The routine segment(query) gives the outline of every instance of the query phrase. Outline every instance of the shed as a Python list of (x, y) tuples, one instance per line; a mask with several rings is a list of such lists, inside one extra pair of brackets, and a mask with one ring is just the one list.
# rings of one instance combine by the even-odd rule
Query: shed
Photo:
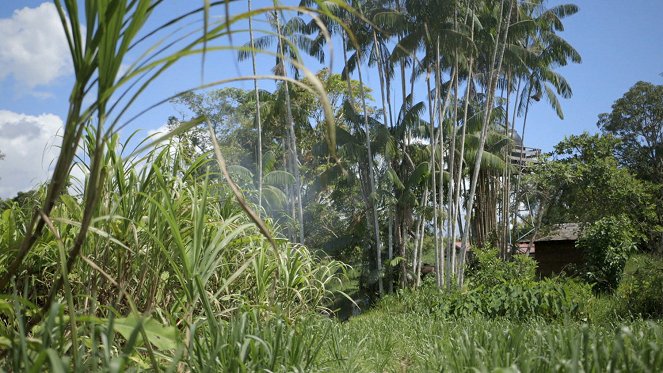
[(575, 245), (580, 233), (580, 224), (572, 223), (553, 225), (550, 229), (545, 231), (543, 237), (539, 238), (535, 240), (535, 250), (534, 257), (538, 264), (538, 272), (541, 277), (556, 275), (560, 273), (571, 265), (581, 265), (584, 261), (584, 254), (581, 249), (577, 249)]

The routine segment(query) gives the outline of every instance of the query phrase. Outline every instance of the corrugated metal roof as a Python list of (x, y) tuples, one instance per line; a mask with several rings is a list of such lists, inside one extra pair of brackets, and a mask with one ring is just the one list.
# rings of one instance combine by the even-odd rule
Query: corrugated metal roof
[(535, 242), (558, 241), (577, 240), (580, 233), (580, 225), (576, 223), (566, 223), (552, 226), (550, 229), (543, 232), (544, 236), (535, 240)]

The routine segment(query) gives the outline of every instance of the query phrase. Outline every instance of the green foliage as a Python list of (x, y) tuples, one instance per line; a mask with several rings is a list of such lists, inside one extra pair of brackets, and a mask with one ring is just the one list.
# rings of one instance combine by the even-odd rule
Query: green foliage
[(596, 221), (584, 229), (576, 244), (579, 249), (583, 250), (585, 257), (585, 265), (584, 276), (590, 283), (594, 285), (594, 289), (600, 292), (610, 292), (616, 289), (621, 277), (627, 258), (635, 249), (636, 232), (628, 218), (624, 216), (611, 216)]
[[(616, 156), (620, 163), (625, 166), (642, 180), (650, 182), (658, 187), (654, 194), (656, 201), (656, 210), (659, 226), (663, 220), (663, 190), (661, 186), (663, 182), (663, 154), (661, 150), (663, 143), (663, 85), (639, 81), (612, 105), (612, 112), (599, 115), (598, 126), (604, 134), (614, 135), (620, 142), (614, 150)], [(663, 242), (658, 229), (650, 229), (645, 232), (648, 236), (647, 247), (663, 252)]]
[(535, 282), (535, 272), (536, 264), (533, 259), (527, 256), (516, 255), (510, 262), (499, 258), (497, 248), (474, 249), (476, 262), (468, 274), (468, 286), (464, 289), (439, 290), (432, 282), (425, 283), (421, 289), (401, 291), (398, 295), (385, 297), (381, 302), (379, 307), (390, 312), (408, 312), (445, 318), (482, 317), (490, 319), (501, 318), (520, 320), (536, 318), (548, 320), (563, 319), (580, 319), (586, 315), (587, 302), (591, 297), (590, 287), (575, 280), (560, 277)]
[[(253, 119), (255, 115), (255, 97), (252, 91), (229, 87), (202, 93), (187, 92), (180, 95), (171, 101), (181, 111), (186, 113), (185, 118), (190, 119), (204, 114), (209, 120), (213, 127), (218, 140), (222, 147), (224, 157), (229, 164), (236, 164), (248, 167), (253, 165), (253, 155), (246, 149), (253, 149), (258, 139), (253, 128)], [(206, 123), (196, 126), (180, 137), (187, 137), (193, 150), (199, 154), (212, 150)], [(172, 116), (169, 120), (169, 126), (174, 128), (178, 126), (180, 122)]]
[(663, 258), (654, 255), (644, 254), (640, 254), (631, 257), (627, 262), (622, 279), (617, 288), (615, 296), (619, 303), (619, 308), (622, 314), (628, 314), (650, 318), (659, 318), (663, 317)]
[(475, 263), (467, 273), (468, 279), (471, 283), (470, 287), (477, 288), (492, 288), (499, 285), (512, 284), (527, 284), (534, 281), (536, 274), (536, 261), (528, 255), (514, 255), (511, 260), (504, 260), (499, 257), (499, 250), (495, 248), (477, 248), (472, 251), (475, 259)]
[(663, 182), (662, 154), (659, 150), (663, 140), (663, 86), (640, 81), (632, 87), (619, 99), (612, 106), (612, 112), (599, 115), (598, 127), (605, 133), (612, 134), (621, 140), (615, 152), (621, 162), (643, 179), (657, 183)]
[(328, 330), (313, 316), (302, 318), (293, 323), (278, 317), (264, 318), (254, 311), (241, 313), (227, 322), (222, 321), (217, 330), (210, 331), (194, 326), (191, 331), (197, 335), (192, 344), (191, 370), (196, 371), (252, 372), (261, 371), (279, 372), (300, 371), (311, 371), (326, 337)]
[(535, 166), (531, 175), (526, 178), (530, 195), (536, 199), (542, 207), (544, 215), (542, 220), (544, 224), (551, 224), (575, 222), (582, 223), (591, 223), (606, 217), (624, 215), (634, 224), (637, 231), (644, 238), (645, 234), (658, 228), (655, 198), (656, 187), (650, 183), (638, 179), (626, 169), (622, 168), (612, 154), (618, 141), (612, 136), (591, 135), (585, 133), (578, 136), (570, 136), (554, 147), (553, 159), (548, 159)]
[(590, 294), (589, 287), (584, 286), (572, 280), (559, 280), (546, 279), (539, 282), (523, 283), (510, 283), (490, 288), (475, 289), (464, 292), (453, 292), (447, 301), (438, 305), (438, 310), (443, 314), (455, 317), (478, 316), (489, 318), (505, 318), (515, 320), (538, 318), (546, 320), (565, 319), (563, 318), (579, 319), (585, 316), (586, 302)]
[[(321, 322), (319, 315), (308, 315), (291, 320), (275, 315), (267, 315), (257, 310), (239, 312), (228, 319), (206, 320), (202, 317), (186, 327), (165, 326), (154, 319), (135, 316), (85, 319), (92, 337), (83, 337), (80, 345), (71, 345), (67, 334), (68, 318), (62, 305), (54, 304), (44, 322), (33, 329), (32, 337), (9, 339), (4, 334), (0, 339), (0, 348), (11, 351), (0, 364), (4, 368), (18, 371), (22, 368), (36, 370), (47, 368), (51, 371), (66, 371), (72, 362), (70, 355), (73, 348), (86, 353), (86, 358), (75, 366), (81, 371), (123, 371), (129, 369), (141, 371), (153, 368), (145, 351), (154, 349), (156, 362), (161, 369), (172, 370), (177, 368), (200, 372), (217, 371), (235, 372), (272, 371), (309, 371), (314, 365), (322, 343), (326, 340), (331, 324)], [(24, 323), (23, 316), (12, 312), (12, 303), (3, 300), (0, 304), (0, 312), (8, 322)], [(147, 337), (150, 347), (144, 343), (143, 335)], [(182, 354), (187, 349), (188, 355)]]
[[(239, 308), (252, 307), (260, 311), (260, 319), (277, 316), (291, 321), (310, 310), (324, 312), (331, 294), (328, 289), (346, 267), (333, 260), (319, 261), (304, 247), (278, 238), (276, 252), (234, 202), (226, 185), (209, 173), (207, 158), (186, 158), (182, 144), (172, 142), (138, 158), (122, 159), (119, 146), (108, 149), (104, 165), (109, 173), (98, 193), (101, 202), (88, 236), (81, 249), (83, 259), (68, 270), (67, 285), (73, 296), (70, 303), (65, 291), (57, 292), (54, 305), (46, 304), (46, 295), (60, 272), (59, 243), (70, 246), (78, 233), (83, 212), (77, 196), (63, 195), (50, 214), (52, 229), (41, 236), (25, 260), (26, 269), (15, 281), (14, 294), (3, 300), (0, 310), (8, 319), (0, 330), (5, 346), (16, 350), (17, 360), (3, 366), (17, 371), (39, 365), (45, 350), (63, 358), (64, 364), (80, 365), (83, 357), (92, 364), (99, 364), (101, 350), (108, 356), (108, 364), (149, 367), (153, 349), (161, 355), (157, 363), (166, 366), (179, 360), (184, 350), (190, 358), (194, 346), (184, 343), (194, 325), (200, 339), (211, 338)], [(11, 202), (0, 216), (0, 271), (6, 271), (6, 263), (15, 253), (15, 245), (25, 233), (33, 205)], [(56, 333), (42, 338), (67, 342), (58, 346), (20, 342), (38, 335), (39, 331)], [(55, 309), (42, 320), (36, 316), (44, 306)], [(68, 335), (71, 323), (77, 324), (77, 337)], [(36, 323), (31, 331), (25, 328), (28, 323)], [(67, 300), (67, 307), (59, 306), (62, 299)], [(186, 360), (184, 364), (193, 365), (194, 360)]]
[(346, 372), (420, 371), (425, 372), (439, 371), (460, 372), (470, 371), (483, 372), (538, 372), (561, 371), (569, 372), (630, 371), (657, 371), (663, 362), (663, 327), (660, 323), (646, 322), (635, 322), (623, 325), (589, 325), (577, 322), (558, 322), (546, 323), (538, 320), (513, 321), (501, 319), (468, 318), (448, 319), (425, 318), (416, 313), (388, 314), (377, 310), (355, 318), (336, 327), (322, 348), (319, 361), (325, 362), (324, 367), (331, 371)]
[[(521, 325), (485, 319), (578, 319), (587, 288), (573, 282), (533, 281), (534, 263), (525, 258), (499, 263), (494, 253), (484, 254), (469, 289), (443, 292), (429, 285), (420, 293), (405, 291), (391, 300), (417, 314), (342, 325), (301, 315), (324, 311), (330, 285), (346, 267), (333, 260), (318, 261), (307, 248), (269, 234), (281, 221), (261, 222), (236, 189), (229, 193), (230, 176), (224, 183), (204, 152), (211, 149), (199, 118), (183, 124), (171, 119), (176, 130), (158, 140), (178, 136), (180, 140), (139, 157), (125, 156), (115, 135), (127, 124), (126, 114), (138, 111), (131, 105), (161, 74), (182, 57), (203, 53), (203, 67), (207, 50), (237, 50), (241, 58), (260, 51), (276, 39), (269, 31), (257, 41), (258, 48), (224, 46), (213, 39), (233, 36), (229, 26), (266, 12), (270, 23), (280, 23), (281, 11), (264, 7), (248, 13), (230, 14), (227, 2), (206, 2), (197, 10), (174, 17), (150, 33), (142, 29), (159, 10), (160, 1), (86, 1), (82, 10), (75, 0), (56, 1), (70, 45), (76, 78), (63, 135), (63, 146), (42, 209), (13, 202), (1, 215), (0, 272), (5, 293), (0, 299), (1, 370), (99, 371), (150, 370), (185, 371), (345, 371), (507, 369), (532, 371), (626, 369), (633, 360), (644, 370), (661, 365), (660, 327), (630, 338), (629, 331), (619, 331), (615, 345), (606, 343), (616, 334), (558, 325)], [(577, 52), (553, 32), (562, 29), (561, 18), (577, 11), (575, 6), (561, 6), (546, 12), (540, 2), (517, 4), (513, 12), (503, 8), (506, 2), (443, 2), (430, 8), (411, 0), (394, 14), (368, 3), (356, 12), (340, 2), (315, 1), (320, 5), (278, 25), (277, 78), (287, 78), (286, 67), (308, 74), (306, 79), (280, 83), (275, 93), (263, 92), (262, 106), (254, 109), (253, 94), (235, 88), (196, 94), (186, 91), (178, 101), (211, 122), (213, 140), (219, 137), (229, 161), (241, 165), (234, 170), (249, 190), (255, 184), (252, 153), (260, 134), (274, 155), (263, 180), (268, 208), (286, 210), (284, 189), (295, 189), (296, 200), (317, 200), (307, 215), (331, 213), (306, 221), (317, 228), (330, 227), (329, 231), (310, 238), (317, 248), (327, 249), (332, 236), (356, 259), (361, 251), (363, 283), (376, 282), (383, 269), (366, 258), (371, 245), (366, 212), (373, 208), (375, 233), (380, 231), (377, 209), (394, 220), (396, 258), (391, 262), (407, 270), (408, 238), (418, 214), (422, 225), (433, 213), (425, 192), (434, 167), (444, 173), (444, 151), (435, 159), (430, 151), (434, 137), (435, 124), (421, 120), (423, 113), (437, 111), (404, 97), (395, 125), (387, 120), (387, 107), (379, 124), (375, 108), (366, 108), (364, 87), (346, 79), (350, 70), (379, 63), (381, 87), (392, 93), (396, 66), (412, 66), (412, 81), (442, 59), (462, 77), (468, 60), (477, 62), (475, 80), (486, 89), (471, 95), (475, 124), (488, 112), (501, 119), (503, 111), (490, 107), (504, 72), (509, 71), (540, 99), (543, 92), (561, 117), (554, 91), (567, 98), (571, 88), (550, 67), (579, 59)], [(297, 45), (322, 58), (323, 24), (338, 18), (358, 35), (344, 34), (344, 77), (323, 71), (316, 77), (301, 66)], [(485, 147), (477, 129), (471, 130), (466, 149), (485, 166), (506, 167), (497, 154), (507, 142), (492, 133)], [(79, 195), (65, 194), (73, 160), (82, 148), (86, 181)], [(177, 29), (197, 16), (203, 18), (203, 30), (183, 36)], [(392, 23), (385, 33), (366, 22), (374, 13), (381, 19), (411, 18)], [(459, 129), (458, 107), (445, 113), (437, 101), (438, 130), (453, 116)], [(147, 51), (120, 75), (125, 55), (134, 50)], [(211, 21), (210, 7), (226, 4), (225, 20)], [(263, 134), (254, 132), (253, 117), (264, 109)], [(288, 146), (292, 154), (289, 173), (278, 169), (287, 162), (279, 157)], [(434, 39), (445, 53), (432, 64)], [(386, 48), (398, 34), (399, 46), (392, 56)], [(328, 153), (314, 151), (325, 137)], [(408, 51), (426, 51), (416, 63)], [(304, 34), (316, 28), (322, 31), (314, 40)], [(320, 16), (307, 25), (301, 15)], [(504, 71), (488, 71), (504, 60)], [(440, 97), (441, 80), (436, 78), (435, 94)], [(315, 183), (324, 176), (336, 184)], [(336, 144), (334, 129), (338, 123), (340, 137)], [(451, 98), (453, 79), (445, 89)], [(85, 132), (91, 122), (98, 127)]]
[(385, 297), (379, 304), (378, 308), (391, 313), (413, 313), (428, 317), (451, 319), (471, 317), (479, 317), (489, 319), (499, 319), (522, 320), (537, 319), (546, 320), (581, 319), (587, 316), (588, 301), (592, 294), (589, 286), (572, 279), (558, 278), (527, 282), (501, 283), (492, 287), (483, 287), (460, 290), (439, 290), (432, 284), (416, 290), (404, 290), (397, 295)]

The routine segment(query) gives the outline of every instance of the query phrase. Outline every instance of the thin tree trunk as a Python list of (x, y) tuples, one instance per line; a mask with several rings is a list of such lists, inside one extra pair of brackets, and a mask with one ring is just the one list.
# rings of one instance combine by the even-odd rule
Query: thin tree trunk
[[(416, 225), (415, 238), (415, 244), (413, 258), (412, 262), (413, 264), (413, 271), (414, 281), (415, 287), (419, 287), (421, 283), (421, 271), (423, 251), (423, 241), (425, 234), (424, 230), (425, 218), (423, 214), (419, 214), (419, 218), (415, 224)], [(423, 193), (421, 201), (421, 206), (426, 205), (425, 204), (428, 199), (429, 190), (427, 185)]]
[(390, 268), (389, 272), (389, 276), (387, 277), (388, 283), (387, 289), (388, 293), (393, 293), (393, 272), (391, 262), (393, 258), (393, 219), (392, 214), (389, 214), (388, 227), (388, 252), (389, 268)]
[[(510, 0), (506, 18), (506, 22), (503, 21), (503, 16), (505, 0), (502, 0), (501, 4), (500, 19), (497, 28), (495, 49), (493, 55), (492, 61), (490, 66), (491, 70), (481, 134), (475, 162), (475, 168), (472, 177), (466, 209), (465, 231), (463, 237), (461, 245), (461, 259), (459, 265), (458, 285), (462, 287), (464, 280), (464, 274), (463, 267), (469, 235), (469, 227), (472, 211), (482, 156), (492, 112), (496, 85), (500, 72), (507, 38), (514, 0)], [(503, 23), (507, 23), (506, 24), (501, 48), (499, 41)], [(499, 53), (497, 49), (501, 49)]]
[[(381, 97), (383, 113), (383, 120), (385, 128), (388, 128), (387, 115), (387, 110), (385, 90), (385, 85), (386, 73), (384, 66), (380, 44), (378, 43), (376, 31), (373, 31), (374, 46), (374, 50), (376, 54), (376, 58), (379, 76)], [(391, 228), (391, 218), (390, 216), (389, 237), (388, 236), (389, 244), (389, 260), (391, 260), (392, 245)], [(382, 250), (380, 249), (377, 254), (378, 269), (381, 270), (382, 266), (381, 260)], [(388, 278), (388, 291), (392, 292), (393, 282), (390, 275)], [(373, 212), (376, 216), (377, 213)]]
[[(435, 120), (435, 114), (436, 108), (433, 103), (437, 104), (439, 91), (439, 84), (436, 84), (435, 99), (434, 101), (431, 97), (431, 92), (430, 77), (431, 73), (429, 68), (426, 81), (427, 87), (427, 93), (429, 113), (429, 120), (431, 148), (431, 154), (429, 166), (429, 170), (431, 174), (433, 213), (433, 226), (436, 276), (437, 286), (440, 287), (442, 283), (441, 260), (439, 249), (438, 212), (436, 186), (436, 177), (435, 173), (436, 169), (435, 164), (436, 162), (435, 151), (437, 143), (437, 137), (434, 130)], [(416, 267), (416, 262), (414, 264)]]
[(423, 220), (423, 216), (420, 216), (415, 223), (416, 228), (415, 231), (415, 242), (412, 259), (412, 268), (414, 287), (418, 287), (420, 282), (418, 277), (420, 275), (417, 269), (417, 264), (419, 260), (419, 236), (421, 232), (421, 221)]
[[(299, 165), (296, 138), (296, 134), (294, 128), (294, 120), (292, 114), (291, 102), (288, 81), (283, 81), (286, 104), (286, 119), (288, 127), (290, 150), (290, 156), (295, 182), (294, 194), (297, 211), (299, 239), (299, 243), (304, 244), (304, 227), (301, 191), (302, 186)], [(286, 63), (284, 54), (281, 27), (278, 12), (274, 12), (275, 19), (277, 27), (277, 32), (279, 39), (278, 47), (280, 57), (282, 61), (281, 73), (283, 77), (287, 77)]]
[[(463, 124), (461, 134), (457, 178), (455, 184), (455, 194), (453, 202), (454, 206), (453, 208), (454, 216), (453, 215), (452, 235), (453, 239), (449, 243), (449, 249), (451, 257), (449, 263), (449, 268), (447, 274), (447, 281), (449, 288), (451, 285), (451, 275), (456, 273), (456, 268), (457, 254), (455, 245), (456, 227), (458, 227), (458, 232), (461, 237), (465, 235), (462, 226), (462, 222), (460, 212), (461, 199), (460, 195), (461, 187), (465, 185), (463, 175), (464, 158), (466, 134), (468, 123), (469, 104), (473, 82), (473, 72), (474, 58), (470, 58), (469, 61), (463, 116)], [(474, 41), (474, 17), (472, 17), (471, 33), (470, 37), (472, 42)]]
[[(382, 247), (379, 232), (379, 223), (376, 202), (376, 197), (375, 180), (373, 159), (371, 150), (370, 131), (368, 120), (368, 115), (366, 103), (366, 99), (360, 65), (358, 62), (358, 75), (364, 120), (366, 143), (369, 173), (370, 197), (369, 195), (370, 209), (372, 210), (373, 220), (373, 232), (376, 245), (376, 260), (378, 275), (378, 286), (380, 295), (384, 293), (382, 277), (382, 261), (381, 257), (382, 253)], [(358, 55), (358, 60), (361, 61), (359, 54)]]
[[(451, 90), (451, 85), (458, 73), (457, 69), (454, 69), (450, 77), (450, 86), (447, 92), (442, 109), (438, 111), (439, 140), (440, 148), (440, 165), (439, 188), (438, 192), (440, 200), (440, 215), (443, 216), (444, 177), (444, 156), (445, 152), (444, 147), (444, 119), (447, 115), (447, 111), (450, 105), (452, 88)], [(436, 50), (436, 87), (437, 91), (441, 92), (440, 87), (442, 82), (440, 65), (439, 64), (440, 59), (439, 48), (439, 40), (438, 38)], [(440, 272), (441, 279), (439, 284), (440, 288), (444, 283), (444, 266), (442, 261)], [(443, 262), (445, 256), (441, 244), (440, 248), (435, 248), (440, 250), (440, 256)], [(441, 100), (441, 94), (437, 94), (437, 100)], [(443, 230), (443, 221), (441, 221), (440, 230)], [(442, 104), (438, 102), (438, 110)]]
[(511, 214), (510, 210), (511, 206), (511, 154), (513, 151), (513, 122), (510, 130), (509, 125), (509, 115), (511, 108), (511, 84), (512, 74), (509, 70), (507, 81), (506, 108), (506, 112), (504, 116), (504, 131), (506, 136), (509, 140), (505, 148), (504, 155), (504, 159), (506, 166), (504, 169), (504, 175), (502, 178), (503, 185), (502, 198), (502, 241), (504, 254), (503, 255), (504, 259), (506, 259), (510, 256), (511, 240), (509, 225)]
[[(369, 162), (368, 166), (369, 170), (369, 182), (370, 186), (368, 191), (366, 191), (362, 184), (362, 191), (366, 204), (366, 216), (367, 226), (375, 225), (375, 219), (372, 225), (371, 223), (371, 216), (369, 216), (369, 210), (373, 218), (377, 217), (377, 211), (372, 200), (372, 195), (371, 191), (374, 187), (372, 181), (372, 155), (369, 149), (368, 154)], [(365, 97), (363, 86), (363, 81), (360, 73), (360, 94), (362, 101), (364, 113), (364, 117), (366, 124), (366, 129), (368, 129), (367, 115)], [(347, 70), (347, 86), (349, 102), (353, 102), (353, 96), (350, 78), (350, 72)], [(381, 250), (378, 230), (374, 230), (372, 234), (376, 244), (376, 252), (381, 254)], [(344, 61), (347, 67), (347, 45), (345, 35), (342, 39), (343, 47), (343, 51)], [(381, 255), (376, 255), (376, 260), (377, 270), (380, 271), (381, 267)], [(382, 279), (379, 275), (378, 286), (380, 294), (382, 293), (383, 285)], [(368, 145), (370, 145), (370, 132), (366, 130), (366, 134)], [(399, 231), (399, 227), (397, 226), (397, 231)], [(362, 181), (365, 178), (361, 177)]]
[[(454, 110), (452, 123), (452, 127), (450, 133), (449, 166), (449, 175), (447, 195), (448, 210), (447, 219), (447, 229), (448, 243), (443, 250), (449, 257), (451, 254), (451, 250), (455, 242), (455, 225), (454, 221), (456, 215), (455, 204), (453, 200), (454, 193), (455, 163), (456, 141), (456, 137), (458, 118), (458, 104), (459, 76), (458, 72), (453, 83), (454, 87)], [(455, 71), (458, 71), (458, 60), (456, 56), (455, 61)], [(449, 273), (449, 269), (447, 266), (447, 274)], [(444, 264), (446, 267), (446, 260), (444, 260)], [(447, 283), (450, 281), (447, 277)]]
[[(452, 241), (455, 239), (452, 234), (452, 228), (454, 208), (452, 201), (453, 193), (455, 161), (456, 135), (458, 115), (458, 71), (459, 67), (458, 58), (458, 50), (454, 49), (454, 71), (457, 71), (455, 78), (450, 83), (454, 90), (454, 104), (449, 136), (448, 176), (447, 197), (447, 214), (445, 218), (446, 226), (447, 242)], [(458, 31), (457, 18), (457, 8), (454, 12), (454, 31)], [(448, 247), (448, 242), (442, 250), (446, 254)], [(444, 264), (446, 267), (446, 260)]]
[[(512, 216), (509, 217), (512, 226), (508, 229), (509, 242), (512, 246), (513, 242), (513, 235), (515, 231), (516, 227), (517, 213), (518, 212), (517, 191), (511, 191), (511, 182), (512, 174), (509, 177), (509, 193), (508, 197), (509, 199), (509, 203), (511, 203), (511, 197), (513, 193), (514, 204), (513, 209)], [(515, 138), (515, 126), (517, 117), (518, 95), (520, 91), (521, 79), (519, 76), (518, 83), (516, 87), (516, 95), (513, 106), (514, 106), (511, 124), (511, 133)], [(525, 146), (522, 142), (519, 146)], [(509, 158), (512, 154), (512, 150), (509, 154)]]
[[(515, 206), (514, 208), (517, 212), (520, 202), (520, 194), (521, 178), (523, 170), (525, 145), (524, 146), (525, 132), (528, 115), (530, 101), (530, 97), (532, 92), (532, 87), (531, 82), (529, 85), (527, 97), (526, 96), (527, 101), (525, 105), (525, 111), (523, 121), (521, 136), (521, 145), (518, 163), (518, 174), (516, 178), (516, 184), (514, 190), (514, 200)], [(514, 213), (514, 226), (513, 228), (515, 232), (516, 226), (516, 216)], [(533, 221), (534, 228), (536, 224)]]
[[(256, 104), (256, 115), (257, 137), (257, 150), (258, 194), (258, 213), (262, 210), (263, 169), (262, 152), (262, 128), (260, 106), (260, 100), (257, 79), (253, 79)], [(252, 22), (252, 15), (249, 18), (249, 32), (251, 49), (252, 71), (254, 76), (257, 76), (255, 49)], [(251, 12), (252, 0), (248, 0), (248, 11)]]

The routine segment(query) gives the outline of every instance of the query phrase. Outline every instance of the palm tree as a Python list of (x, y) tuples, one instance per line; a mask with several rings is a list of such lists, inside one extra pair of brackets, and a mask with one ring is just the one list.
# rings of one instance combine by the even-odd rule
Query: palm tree
[[(430, 171), (430, 154), (432, 146), (408, 141), (408, 133), (422, 139), (431, 140), (434, 136), (429, 128), (429, 124), (420, 118), (425, 108), (423, 102), (411, 105), (411, 96), (409, 96), (402, 105), (394, 126), (390, 131), (394, 142), (394, 154), (391, 158), (390, 167), (392, 178), (394, 182), (394, 194), (396, 198), (396, 202), (394, 214), (395, 238), (395, 248), (401, 258), (407, 258), (408, 237), (414, 223), (413, 214), (418, 201), (416, 197), (421, 191), (419, 187), (427, 184), (429, 174), (431, 182), (435, 176)], [(407, 275), (407, 264), (404, 260), (401, 264), (401, 281), (404, 286)], [(411, 265), (416, 268), (416, 262)]]
[[(304, 33), (306, 29), (306, 24), (301, 17), (293, 17), (283, 24), (281, 20), (282, 16), (279, 10), (275, 9), (268, 15), (269, 22), (276, 31), (276, 36), (266, 35), (255, 39), (251, 38), (249, 50), (253, 50), (255, 46), (263, 50), (270, 46), (276, 38), (276, 63), (273, 70), (276, 75), (286, 78), (288, 76), (288, 67), (292, 70), (296, 79), (300, 75), (295, 65), (300, 63), (299, 49), (310, 50), (312, 42)], [(292, 204), (295, 211), (293, 216), (298, 222), (298, 242), (304, 244), (304, 228), (302, 192), (302, 183), (297, 145), (297, 139), (295, 131), (295, 123), (292, 113), (292, 109), (290, 89), (290, 83), (285, 78), (280, 84), (284, 90), (285, 108), (286, 140), (287, 144), (289, 169), (295, 178), (295, 184), (292, 188)], [(240, 51), (238, 58), (243, 60), (249, 57), (247, 51)], [(274, 7), (277, 8), (278, 2), (274, 0)]]
[(492, 57), (486, 60), (486, 72), (487, 80), (485, 104), (482, 116), (482, 126), (475, 163), (470, 183), (469, 191), (465, 209), (465, 225), (461, 245), (461, 255), (458, 267), (458, 284), (462, 286), (464, 279), (464, 273), (463, 268), (470, 232), (469, 225), (471, 221), (474, 201), (483, 154), (493, 108), (498, 79), (502, 69), (502, 65), (511, 19), (515, 4), (515, 0), (501, 0), (499, 4), (496, 4), (498, 16), (496, 20), (496, 27), (495, 34), (488, 38), (495, 41), (492, 46)]
[[(278, 162), (278, 158), (275, 152), (271, 150), (265, 153), (263, 158), (264, 162), (262, 166), (258, 168), (264, 171), (263, 179), (257, 183), (263, 190), (256, 191), (262, 200), (259, 205), (264, 207), (266, 215), (272, 218), (278, 226), (284, 223), (288, 223), (289, 218), (283, 223), (283, 219), (288, 217), (288, 198), (285, 190), (292, 187), (295, 183), (294, 175), (284, 170), (277, 169)], [(227, 169), (239, 185), (249, 190), (257, 189), (253, 173), (247, 168), (240, 165), (230, 165)]]
[[(516, 92), (514, 115), (518, 113), (523, 115), (521, 134), (521, 138), (524, 143), (529, 107), (532, 102), (537, 102), (544, 98), (548, 101), (561, 120), (564, 116), (556, 93), (565, 98), (570, 98), (572, 94), (571, 87), (564, 77), (552, 70), (557, 67), (566, 65), (569, 61), (580, 64), (581, 60), (580, 54), (569, 44), (555, 33), (563, 30), (562, 18), (578, 13), (578, 6), (567, 4), (559, 5), (549, 9), (545, 9), (543, 1), (535, 1), (522, 6), (523, 13), (532, 19), (532, 28), (526, 31), (521, 37), (523, 45), (530, 53), (527, 69), (523, 72), (520, 79), (524, 81), (523, 88)], [(517, 174), (514, 192), (516, 207), (520, 202), (520, 187), (521, 173)], [(515, 230), (516, 224), (516, 208), (514, 208), (512, 224)], [(520, 164), (524, 163), (521, 152)]]
[[(343, 39), (344, 67), (342, 75), (348, 82), (348, 96), (352, 102), (352, 89), (350, 83), (350, 73), (356, 70), (358, 75), (359, 87), (359, 93), (363, 114), (363, 130), (365, 134), (365, 149), (367, 153), (367, 173), (368, 189), (364, 191), (364, 196), (367, 206), (367, 212), (371, 214), (370, 223), (373, 233), (373, 239), (375, 243), (375, 258), (378, 271), (378, 293), (383, 294), (382, 267), (382, 241), (380, 235), (379, 219), (375, 185), (376, 181), (375, 174), (374, 156), (371, 148), (370, 127), (369, 115), (366, 100), (366, 91), (364, 85), (361, 64), (364, 59), (370, 61), (373, 54), (368, 49), (373, 45), (375, 36), (372, 26), (367, 24), (363, 11), (364, 3), (360, 1), (352, 1), (351, 5), (359, 12), (351, 13), (344, 9), (338, 9), (338, 16), (342, 18), (347, 28), (352, 30), (352, 37), (348, 36), (346, 28), (330, 28), (335, 31), (340, 31)], [(311, 25), (308, 31), (315, 32), (316, 28)], [(348, 51), (353, 51), (350, 57), (346, 56)], [(322, 39), (318, 36), (316, 40)]]

